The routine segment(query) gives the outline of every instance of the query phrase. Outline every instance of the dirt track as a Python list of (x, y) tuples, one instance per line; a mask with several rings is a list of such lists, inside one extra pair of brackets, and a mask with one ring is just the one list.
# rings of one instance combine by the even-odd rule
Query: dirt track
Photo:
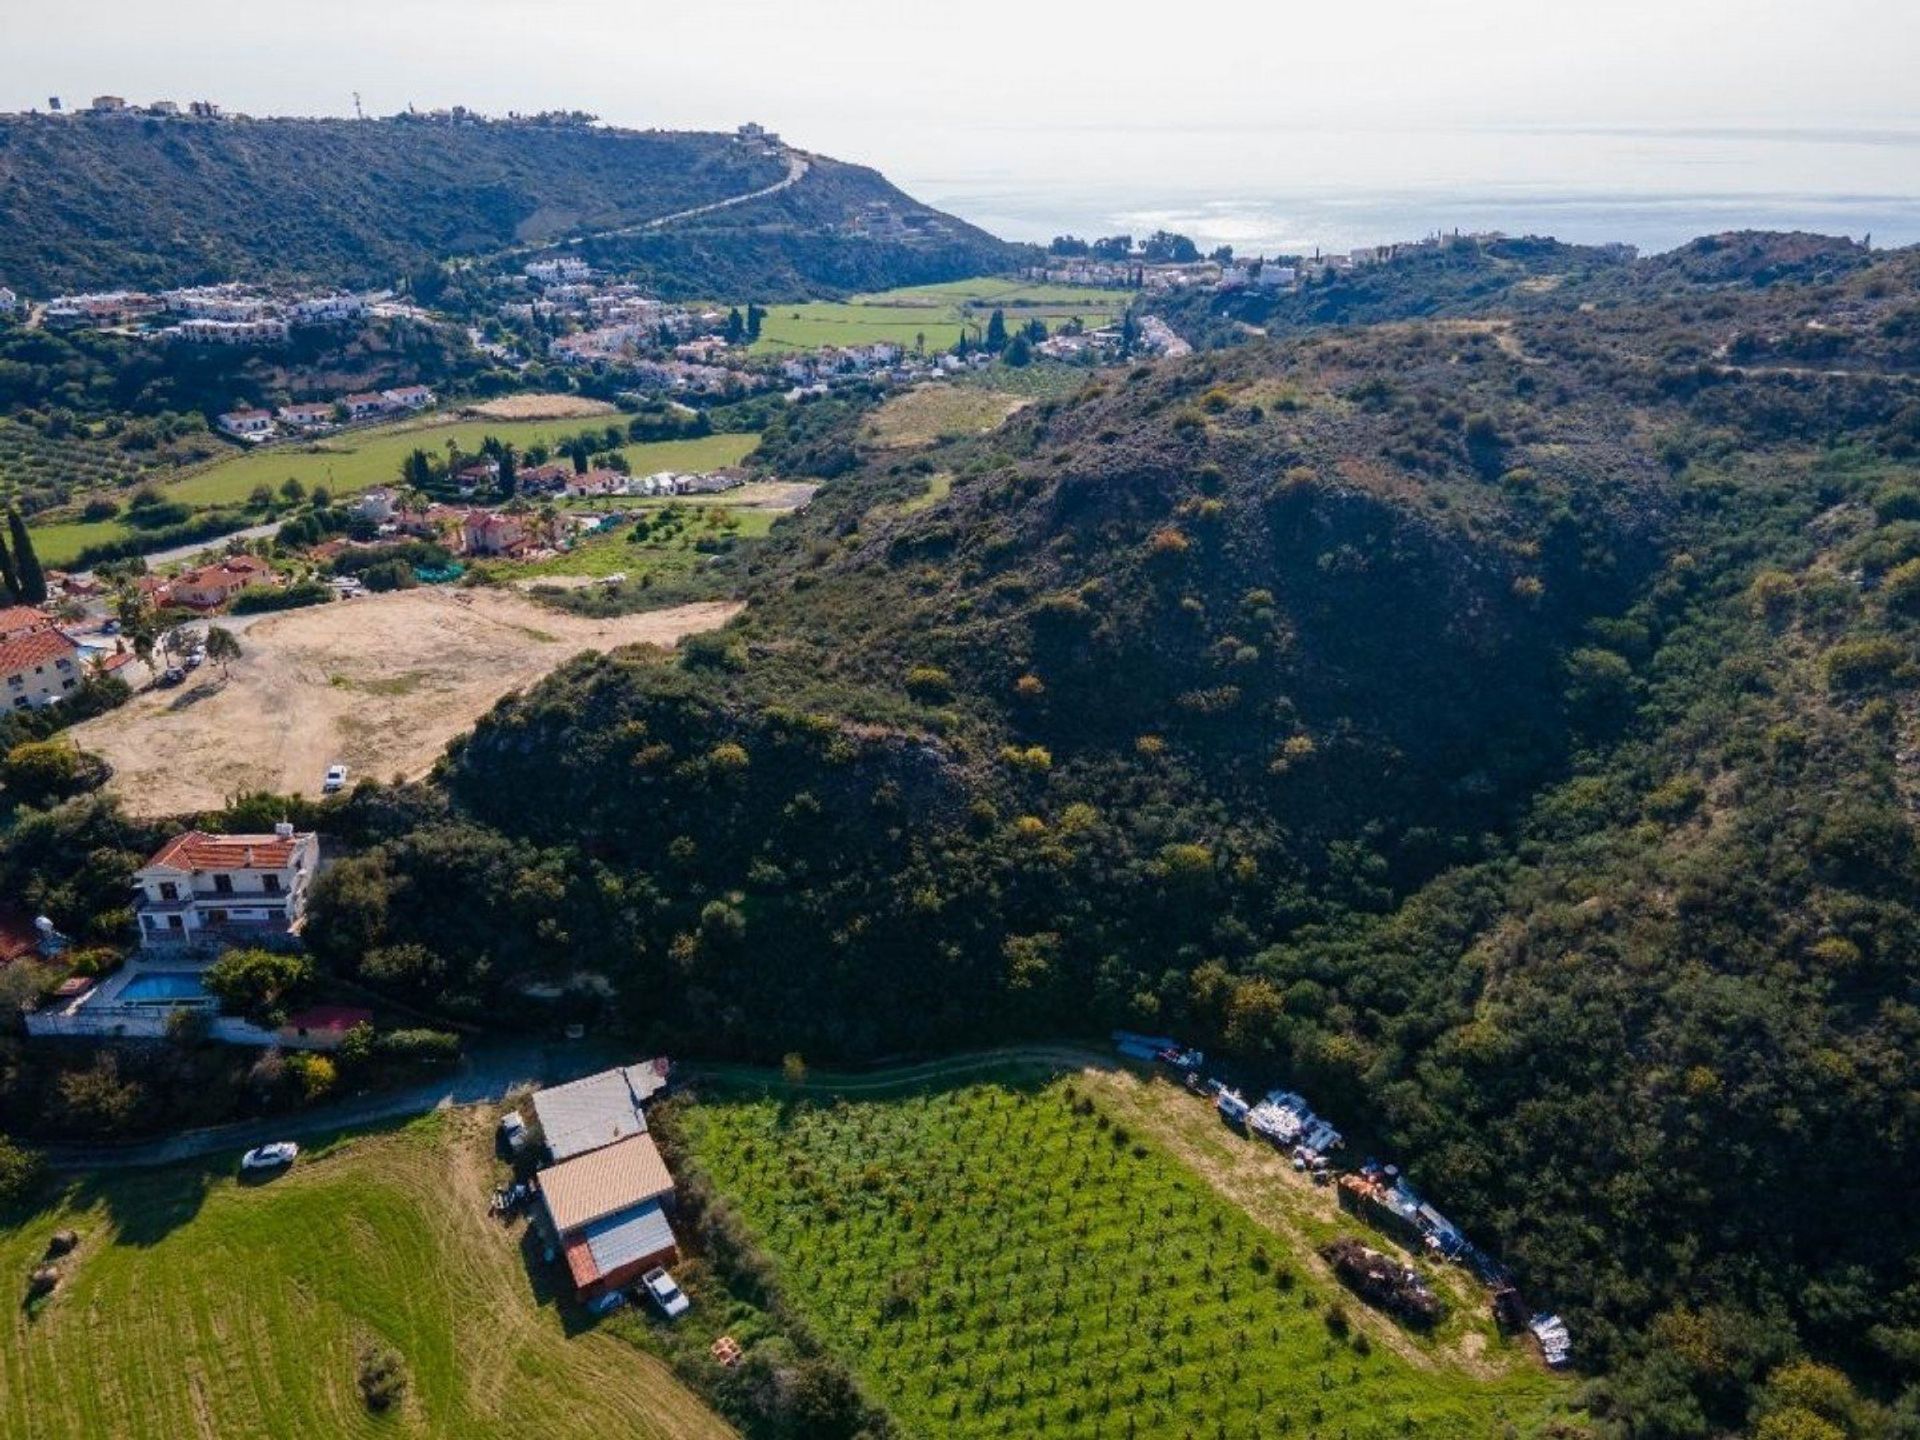
[(179, 689), (150, 691), (70, 732), (78, 744), (114, 765), (112, 787), (133, 814), (175, 814), (218, 807), (230, 793), (256, 789), (316, 795), (327, 765), (344, 762), (355, 778), (421, 775), (451, 740), (505, 694), (540, 678), (575, 653), (636, 643), (673, 644), (684, 635), (716, 627), (739, 611), (735, 603), (707, 603), (603, 620), (573, 618), (504, 592), (418, 589), (272, 615), (254, 621), (240, 637), (244, 652), (226, 679), (210, 664)]

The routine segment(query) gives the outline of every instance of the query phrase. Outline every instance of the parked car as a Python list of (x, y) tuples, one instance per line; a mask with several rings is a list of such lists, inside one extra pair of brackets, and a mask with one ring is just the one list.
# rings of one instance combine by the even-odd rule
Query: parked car
[(336, 763), (328, 768), (324, 777), (322, 789), (324, 794), (338, 793), (345, 787), (348, 776), (348, 767)]
[(518, 1112), (509, 1111), (499, 1121), (499, 1136), (510, 1153), (517, 1154), (523, 1149), (527, 1141), (527, 1127), (525, 1121)]
[(255, 1172), (273, 1170), (292, 1164), (299, 1154), (299, 1147), (294, 1141), (270, 1143), (245, 1152), (241, 1160), (241, 1169), (246, 1172)]
[(616, 1289), (587, 1302), (587, 1309), (596, 1316), (607, 1314), (622, 1307), (626, 1302), (626, 1296)]
[(192, 671), (197, 669), (204, 663), (205, 657), (204, 651), (194, 650), (187, 655), (185, 661), (185, 670)]
[(685, 1313), (690, 1307), (690, 1303), (670, 1274), (664, 1268), (656, 1267), (642, 1276), (643, 1285), (648, 1295), (667, 1319), (674, 1319)]
[(101, 626), (101, 633), (108, 635), (119, 635), (121, 628), (121, 622), (116, 618), (109, 618)]
[(169, 688), (183, 683), (186, 677), (186, 672), (178, 667), (169, 666), (165, 669), (157, 679), (156, 684), (163, 688)]

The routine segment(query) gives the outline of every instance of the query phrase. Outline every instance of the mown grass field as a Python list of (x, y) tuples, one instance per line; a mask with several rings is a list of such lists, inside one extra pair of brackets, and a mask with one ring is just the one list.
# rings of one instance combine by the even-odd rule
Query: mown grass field
[[(1086, 1075), (1048, 1081), (1010, 1069), (987, 1081), (930, 1080), (891, 1095), (866, 1088), (832, 1099), (833, 1082), (816, 1080), (805, 1095), (722, 1090), (688, 1113), (685, 1130), (697, 1159), (772, 1254), (780, 1279), (820, 1332), (912, 1433), (957, 1436), (1377, 1437), (1534, 1435), (1564, 1408), (1567, 1387), (1492, 1335), (1483, 1318), (1458, 1314), (1438, 1336), (1416, 1339), (1370, 1313), (1324, 1274), (1299, 1233), (1263, 1224), (1162, 1148), (1154, 1127), (1215, 1124), (1198, 1100), (1173, 1120), (1135, 1115)], [(1334, 1302), (1353, 1326), (1344, 1338), (1327, 1321)]]
[[(221, 1168), (133, 1172), (77, 1183), (68, 1198), (0, 1236), (0, 1270), (18, 1287), (0, 1343), (0, 1434), (27, 1440), (177, 1440), (181, 1437), (445, 1436), (601, 1440), (610, 1435), (712, 1440), (733, 1434), (655, 1360), (618, 1339), (590, 1331), (574, 1334), (523, 1263), (520, 1238), (484, 1214), (492, 1173), (485, 1114), (456, 1112), (324, 1149), (272, 1182), (241, 1185)], [(384, 1417), (368, 1413), (357, 1389), (359, 1354), (370, 1340), (400, 1353), (408, 1382), (403, 1403)], [(67, 1280), (49, 1301), (31, 1312), (16, 1301), (51, 1231), (70, 1224), (83, 1235)]]
[[(550, 445), (587, 429), (602, 429), (607, 422), (576, 419), (524, 421), (466, 420), (438, 425), (418, 420), (339, 434), (308, 444), (278, 445), (237, 455), (160, 487), (167, 498), (202, 509), (241, 504), (262, 483), (275, 491), (291, 477), (310, 490), (322, 487), (339, 497), (397, 480), (402, 460), (416, 447), (443, 455), (449, 440), (472, 453), (489, 434), (524, 449), (539, 443)], [(758, 435), (729, 433), (692, 439), (626, 445), (622, 450), (635, 473), (646, 474), (665, 469), (704, 470), (739, 463), (758, 443)], [(58, 523), (34, 527), (35, 544), (44, 563), (64, 564), (88, 545), (121, 538), (130, 532), (124, 521)]]
[(982, 277), (976, 279), (897, 289), (857, 296), (848, 301), (770, 305), (753, 351), (762, 354), (888, 341), (912, 350), (923, 335), (928, 351), (949, 350), (960, 337), (963, 326), (984, 326), (994, 308), (1003, 309), (1009, 326), (1039, 317), (1053, 330), (1073, 316), (1092, 328), (1117, 320), (1131, 302), (1132, 292), (1028, 283), (1003, 277)]

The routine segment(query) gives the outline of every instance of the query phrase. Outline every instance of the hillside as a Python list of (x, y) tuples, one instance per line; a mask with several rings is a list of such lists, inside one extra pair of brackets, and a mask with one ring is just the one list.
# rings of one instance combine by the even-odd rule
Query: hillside
[[(637, 653), (581, 659), (483, 720), (406, 823), (328, 876), (309, 937), (330, 964), (452, 1013), (499, 1014), (529, 977), (606, 976), (612, 1014), (673, 1045), (858, 1058), (1126, 1023), (1187, 1034), (1241, 1065), (1250, 1084), (1290, 1079), (1390, 1154), (1574, 1323), (1602, 1434), (1703, 1438), (1786, 1416), (1765, 1435), (1891, 1436), (1920, 1403), (1920, 1223), (1907, 1199), (1920, 1179), (1913, 823), (1920, 595), (1920, 390), (1900, 366), (1914, 301), (1910, 255), (1801, 278), (1668, 274), (1601, 307), (1480, 304), (1477, 317), (1309, 334), (1106, 375), (1072, 398), (1034, 404), (990, 436), (859, 458), (850, 413), (781, 453), (832, 455), (835, 480), (756, 560), (745, 617), (671, 661)], [(1732, 345), (1816, 327), (1835, 334), (1848, 367), (1744, 366)]]
[[(723, 135), (504, 122), (456, 124), (402, 116), (380, 121), (13, 116), (0, 117), (0, 281), (28, 294), (117, 286), (158, 286), (232, 279), (299, 279), (325, 283), (390, 285), (431, 262), (645, 222), (768, 187), (787, 174), (787, 161)], [(778, 209), (757, 202), (701, 218), (706, 241), (648, 236), (656, 282), (677, 292), (720, 293), (740, 275), (771, 278), (763, 295), (799, 297), (833, 285), (830, 275), (860, 273), (859, 285), (904, 283), (997, 269), (1006, 249), (987, 235), (943, 216), (940, 241), (845, 241), (859, 261), (838, 255), (816, 274), (808, 250), (871, 201), (930, 222), (937, 218), (868, 170), (826, 162), (786, 193)]]

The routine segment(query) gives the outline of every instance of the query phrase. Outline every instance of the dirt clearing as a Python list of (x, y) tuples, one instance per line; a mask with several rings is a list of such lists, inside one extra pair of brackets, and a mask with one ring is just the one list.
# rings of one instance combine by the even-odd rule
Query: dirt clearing
[(328, 765), (345, 763), (354, 778), (424, 774), (447, 744), (504, 695), (533, 682), (579, 651), (642, 643), (670, 646), (685, 635), (718, 627), (739, 611), (737, 602), (713, 602), (600, 620), (566, 615), (507, 592), (421, 588), (266, 616), (249, 624), (240, 638), (244, 654), (224, 680), (215, 665), (204, 666), (181, 688), (138, 693), (125, 707), (73, 728), (73, 739), (114, 766), (113, 788), (133, 814), (173, 814), (216, 808), (232, 793), (253, 790), (316, 794)]
[(463, 408), (465, 413), (489, 419), (516, 420), (566, 419), (592, 417), (616, 413), (616, 406), (606, 402), (567, 394), (523, 394), (503, 397)]

